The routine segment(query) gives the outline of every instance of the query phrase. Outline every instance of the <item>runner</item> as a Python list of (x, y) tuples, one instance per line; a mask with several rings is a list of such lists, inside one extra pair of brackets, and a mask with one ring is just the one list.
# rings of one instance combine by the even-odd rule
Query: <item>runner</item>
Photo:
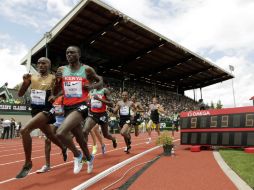
[(124, 138), (126, 144), (126, 148), (125, 151), (128, 155), (130, 148), (131, 150), (131, 137), (130, 132), (131, 126), (131, 109), (134, 111), (136, 111), (135, 106), (133, 102), (128, 100), (128, 93), (127, 91), (123, 91), (122, 94), (122, 98), (123, 100), (118, 101), (115, 108), (114, 107), (113, 113), (115, 113), (116, 114), (119, 110), (120, 121), (119, 125), (121, 129), (120, 133)]
[(72, 152), (74, 156), (74, 167), (73, 171), (75, 175), (80, 172), (82, 168), (83, 164), (83, 156), (82, 154), (75, 145), (70, 135), (70, 131), (74, 135), (84, 154), (87, 165), (87, 173), (91, 173), (93, 169), (94, 156), (89, 153), (88, 147), (83, 135), (82, 130), (82, 124), (86, 118), (88, 114), (88, 108), (86, 104), (88, 100), (89, 96), (89, 90), (96, 88), (103, 84), (102, 78), (98, 76), (92, 68), (86, 65), (82, 65), (79, 60), (81, 56), (81, 52), (78, 46), (69, 46), (66, 51), (66, 57), (69, 64), (66, 66), (59, 67), (57, 71), (56, 89), (55, 94), (59, 93), (62, 89), (64, 97), (63, 101), (64, 107), (65, 119), (61, 126), (57, 131), (57, 135), (61, 140)]
[(151, 141), (151, 129), (153, 124), (157, 125), (156, 126), (156, 130), (158, 134), (159, 137), (160, 133), (160, 127), (159, 118), (159, 114), (164, 114), (166, 113), (163, 108), (159, 103), (158, 105), (158, 101), (156, 97), (155, 97), (152, 99), (153, 103), (149, 105), (150, 119), (147, 126), (148, 134), (149, 137), (148, 138), (147, 144), (149, 144)]
[(107, 88), (103, 88), (103, 86), (102, 85), (97, 88), (90, 91), (90, 98), (91, 98), (90, 102), (91, 108), (89, 111), (89, 116), (86, 121), (84, 131), (83, 129), (84, 135), (86, 140), (88, 140), (88, 135), (91, 130), (96, 124), (101, 125), (101, 127), (104, 138), (111, 140), (113, 144), (113, 147), (116, 148), (117, 146), (116, 138), (109, 134), (108, 127), (108, 115), (106, 111), (107, 106), (113, 106), (112, 98), (111, 97), (110, 92)]
[(144, 108), (142, 107), (141, 103), (136, 101), (136, 98), (134, 94), (131, 98), (131, 99), (135, 106), (136, 110), (134, 113), (134, 116), (132, 124), (134, 126), (135, 132), (135, 136), (138, 136), (139, 134), (139, 126), (141, 123), (141, 112), (144, 112)]
[(98, 145), (97, 147), (97, 142), (96, 138), (97, 138), (101, 146), (102, 154), (105, 154), (106, 150), (106, 146), (103, 140), (102, 134), (101, 134), (100, 130), (100, 126), (97, 124), (96, 123), (95, 128), (94, 126), (90, 132), (92, 139), (93, 142), (92, 153), (94, 156), (97, 152)]
[(23, 146), (25, 154), (25, 163), (21, 171), (17, 174), (16, 178), (23, 178), (27, 176), (32, 168), (31, 151), (32, 153), (32, 139), (30, 133), (34, 130), (39, 128), (50, 140), (62, 149), (63, 157), (67, 157), (66, 152), (67, 150), (61, 143), (52, 131), (49, 124), (55, 123), (54, 112), (50, 109), (52, 109), (52, 103), (55, 97), (51, 96), (55, 81), (55, 76), (49, 74), (49, 70), (51, 63), (48, 58), (42, 57), (37, 61), (37, 67), (39, 74), (25, 74), (23, 77), (23, 82), (21, 87), (19, 90), (18, 94), (20, 97), (24, 95), (30, 85), (31, 87), (31, 108), (32, 108), (31, 112), (32, 118), (21, 130), (21, 134), (23, 142)]
[[(53, 132), (54, 132), (55, 135), (57, 130), (63, 122), (64, 120), (63, 102), (63, 96), (60, 96), (55, 100), (53, 104), (55, 112), (55, 116), (56, 122), (52, 125), (50, 125)], [(45, 155), (46, 163), (41, 169), (36, 171), (38, 173), (44, 173), (50, 171), (50, 156), (51, 146), (51, 142), (47, 137), (45, 140)], [(67, 159), (67, 154), (65, 154), (64, 161), (68, 160)]]
[(174, 131), (176, 130), (177, 133), (178, 131), (180, 119), (180, 117), (177, 111), (175, 111), (172, 116), (172, 121), (173, 119), (172, 126), (172, 133), (174, 137)]

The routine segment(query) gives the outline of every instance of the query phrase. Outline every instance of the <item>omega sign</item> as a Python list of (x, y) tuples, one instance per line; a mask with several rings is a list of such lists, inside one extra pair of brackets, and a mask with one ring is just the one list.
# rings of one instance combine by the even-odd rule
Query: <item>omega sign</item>
[(210, 112), (206, 110), (201, 110), (203, 111), (192, 111), (187, 113), (188, 118), (189, 117), (196, 116), (203, 116), (210, 115)]

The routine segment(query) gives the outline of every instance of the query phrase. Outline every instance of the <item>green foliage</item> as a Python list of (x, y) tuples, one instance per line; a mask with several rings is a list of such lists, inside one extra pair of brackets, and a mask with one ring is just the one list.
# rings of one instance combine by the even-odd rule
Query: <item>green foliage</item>
[(156, 139), (156, 144), (159, 145), (172, 145), (173, 143), (173, 138), (169, 132), (170, 131), (163, 131), (160, 136)]
[(216, 109), (222, 109), (223, 105), (222, 106), (221, 100), (219, 100), (216, 105)]
[(213, 100), (211, 103), (211, 107), (210, 105), (211, 109), (212, 109), (216, 108), (214, 106)]
[(21, 85), (21, 83), (16, 85), (15, 86), (13, 89), (18, 90), (20, 89)]

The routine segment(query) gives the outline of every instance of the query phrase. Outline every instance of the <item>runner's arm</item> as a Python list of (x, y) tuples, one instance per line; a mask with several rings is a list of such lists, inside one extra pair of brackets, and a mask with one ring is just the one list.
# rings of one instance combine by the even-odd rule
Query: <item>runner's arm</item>
[(89, 90), (94, 89), (98, 89), (99, 87), (103, 85), (103, 80), (101, 76), (97, 75), (93, 68), (92, 67), (88, 67), (86, 70), (87, 80), (88, 80), (90, 84), (84, 88), (87, 88)]
[(23, 82), (18, 92), (18, 96), (21, 97), (24, 95), (31, 83), (31, 74), (29, 73), (24, 75), (23, 76)]
[(111, 95), (109, 90), (107, 89), (105, 89), (105, 93), (104, 93), (106, 97), (106, 100), (104, 100), (100, 98), (97, 96), (95, 96), (95, 100), (96, 99), (106, 104), (107, 106), (112, 107), (113, 107), (113, 103)]
[(116, 106), (113, 110), (113, 112), (115, 115), (120, 108), (119, 102), (117, 102)]
[[(56, 95), (54, 95), (54, 92), (53, 93), (48, 99), (49, 102), (53, 103), (58, 97), (63, 95), (63, 92), (62, 89)], [(54, 90), (53, 91), (54, 91)]]
[(144, 112), (145, 111), (141, 104), (139, 103), (136, 108), (137, 110), (136, 111), (140, 112)]
[(56, 73), (56, 77), (55, 84), (53, 90), (53, 95), (57, 97), (61, 95), (59, 94), (62, 94), (61, 82), (62, 82), (62, 76), (63, 72), (62, 74), (64, 67), (62, 66), (58, 68)]
[(132, 111), (136, 112), (137, 111), (137, 107), (135, 106), (134, 102), (131, 102), (130, 108), (131, 106), (132, 110)]
[(160, 113), (165, 114), (166, 114), (166, 112), (162, 106), (163, 105), (159, 105), (158, 110)]

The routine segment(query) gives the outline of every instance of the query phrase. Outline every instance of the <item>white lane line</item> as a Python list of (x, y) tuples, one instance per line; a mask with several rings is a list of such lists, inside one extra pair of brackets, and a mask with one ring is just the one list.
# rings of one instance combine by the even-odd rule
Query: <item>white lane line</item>
[[(72, 163), (74, 162), (72, 161), (68, 161), (70, 162), (67, 162), (60, 164), (52, 166), (51, 168), (58, 168), (58, 167)], [(14, 180), (18, 180), (15, 178), (11, 178), (6, 180), (0, 181), (0, 184), (3, 184)], [(118, 148), (107, 151), (106, 153), (111, 152), (113, 152), (124, 149), (126, 147), (124, 146), (119, 148)], [(131, 146), (133, 147), (145, 144), (147, 143), (143, 142), (141, 143), (139, 143)], [(36, 173), (36, 171), (34, 172), (29, 173), (29, 175), (37, 174)], [(98, 153), (97, 155), (96, 153), (96, 156), (99, 155), (103, 154), (102, 153)]]
[(253, 190), (250, 186), (237, 175), (226, 163), (223, 159), (218, 151), (213, 151), (213, 154), (215, 159), (222, 170), (227, 176), (234, 184), (237, 188), (239, 190)]
[[(17, 163), (22, 162), (25, 160), (23, 159), (24, 160), (20, 160), (4, 163), (0, 163), (0, 166), (3, 166)], [(41, 158), (45, 158), (45, 154), (43, 154), (43, 155), (35, 157), (32, 158), (32, 160)], [(61, 152), (57, 153), (51, 154), (49, 155), (52, 156), (61, 154)], [(123, 141), (120, 141), (116, 143), (121, 144), (125, 142)], [(137, 141), (141, 141), (145, 139), (137, 139), (139, 140), (134, 140)], [(104, 144), (106, 145), (110, 145), (113, 143), (108, 143), (110, 144)], [(43, 151), (44, 151), (44, 147), (40, 150)], [(90, 147), (93, 146), (89, 144), (88, 146)], [(23, 152), (19, 154), (24, 154), (24, 152)], [(78, 145), (77, 148), (80, 148)], [(17, 154), (16, 152), (15, 156)]]
[[(17, 155), (22, 154), (24, 154), (24, 152), (20, 152), (20, 153), (9, 154), (5, 155), (1, 155), (0, 158), (5, 157)], [(31, 152), (33, 153), (36, 152), (45, 151), (42, 149), (41, 150), (37, 150)]]
[[(0, 148), (3, 148), (1, 149), (6, 148), (19, 147), (20, 147), (24, 146), (22, 144), (22, 140), (20, 139), (19, 143), (13, 144), (0, 145)], [(32, 144), (34, 145), (39, 145), (42, 143), (36, 143), (38, 142), (34, 143)]]
[[(148, 153), (161, 147), (162, 146), (157, 146), (143, 152), (132, 157), (107, 169), (93, 177), (81, 184), (73, 188), (72, 190), (83, 190), (89, 187), (107, 176), (123, 167), (132, 162), (143, 156)], [(174, 140), (174, 142), (175, 142), (181, 139), (176, 139), (178, 140)]]
[[(21, 154), (22, 152), (23, 154), (23, 146), (21, 141), (21, 145), (20, 148), (16, 149), (1, 150), (0, 149), (0, 154), (2, 152), (11, 151), (22, 150)], [(33, 149), (35, 147), (37, 148), (41, 146), (43, 147), (43, 151), (44, 149), (44, 143), (35, 143), (39, 145), (38, 146), (33, 146), (36, 144), (32, 144)], [(139, 140), (144, 139), (144, 137), (135, 137), (135, 140)], [(87, 145), (92, 146), (92, 144), (90, 143)], [(4, 149), (8, 148), (10, 147), (7, 147)], [(120, 140), (119, 142), (121, 143)]]
[[(3, 152), (12, 151), (23, 150), (23, 147), (19, 148), (13, 149), (4, 150), (1, 150), (0, 153)], [(31, 145), (33, 146), (31, 147), (37, 147), (35, 148), (40, 147), (44, 147), (44, 144), (36, 146)]]
[[(12, 154), (1, 155), (0, 158), (5, 157), (17, 155), (22, 154), (24, 154), (24, 151), (21, 152)], [(44, 153), (44, 148), (43, 148), (39, 150), (34, 150), (33, 149), (32, 154), (35, 152), (38, 152), (43, 151)], [(57, 147), (53, 147), (52, 149), (51, 147), (51, 151), (55, 151), (57, 149), (61, 149)]]

